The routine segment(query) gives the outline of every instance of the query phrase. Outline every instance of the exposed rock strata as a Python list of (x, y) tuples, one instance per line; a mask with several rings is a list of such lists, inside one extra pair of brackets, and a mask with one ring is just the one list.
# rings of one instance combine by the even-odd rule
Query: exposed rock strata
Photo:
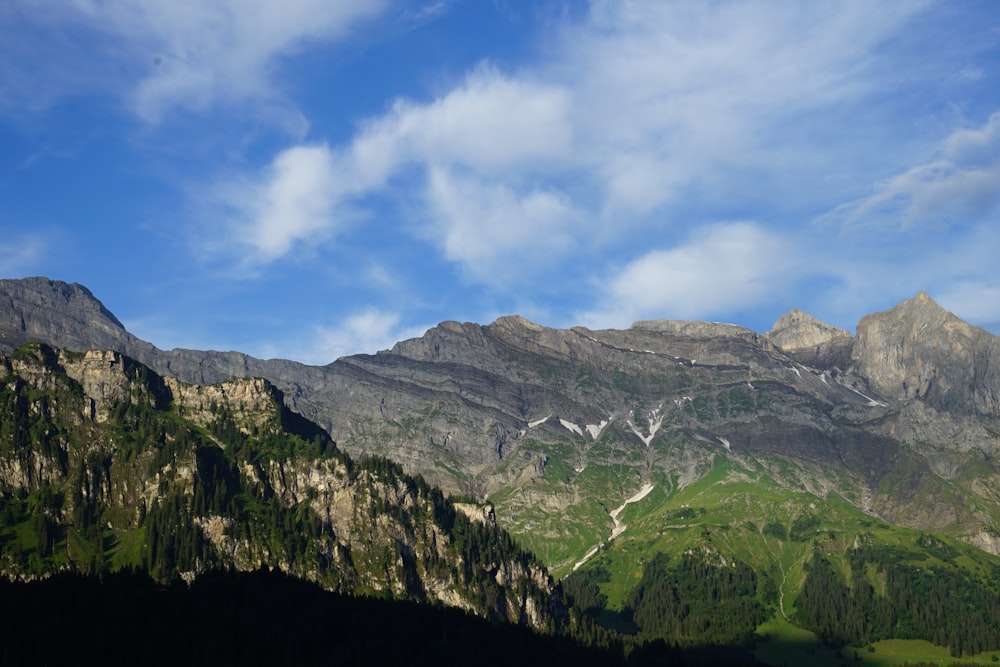
[[(559, 516), (583, 501), (576, 480), (594, 467), (617, 471), (600, 491), (602, 501), (614, 506), (638, 487), (651, 470), (661, 471), (682, 486), (700, 477), (717, 456), (765, 469), (790, 488), (857, 499), (858, 508), (915, 527), (940, 529), (993, 548), (979, 533), (1000, 534), (1000, 500), (991, 495), (1000, 427), (1000, 338), (958, 320), (922, 294), (888, 311), (863, 317), (854, 336), (795, 310), (783, 316), (766, 335), (723, 323), (643, 321), (626, 330), (550, 329), (511, 315), (486, 326), (448, 321), (381, 354), (348, 356), (320, 368), (278, 360), (261, 361), (236, 352), (161, 351), (131, 336), (85, 289), (40, 279), (24, 281), (0, 281), (0, 328), (76, 349), (107, 347), (134, 356), (164, 375), (199, 384), (250, 376), (265, 377), (282, 391), (286, 405), (322, 425), (349, 454), (381, 454), (453, 492), (497, 498), (497, 522), (535, 534), (560, 531)], [(518, 523), (526, 508), (552, 518), (547, 528)], [(943, 503), (976, 501), (976, 513), (936, 507), (927, 498)], [(911, 475), (903, 485), (898, 478), (903, 469)]]

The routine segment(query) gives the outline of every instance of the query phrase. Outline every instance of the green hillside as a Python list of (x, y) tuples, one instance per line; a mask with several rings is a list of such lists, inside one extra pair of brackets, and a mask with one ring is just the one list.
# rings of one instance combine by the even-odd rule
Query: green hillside
[[(902, 660), (925, 660), (944, 652), (945, 657), (975, 656), (989, 662), (1000, 647), (1000, 559), (944, 536), (898, 527), (864, 514), (837, 496), (823, 498), (782, 488), (765, 477), (719, 458), (708, 474), (681, 490), (668, 493), (669, 480), (663, 480), (644, 498), (626, 506), (619, 517), (628, 527), (564, 580), (565, 590), (587, 601), (580, 609), (602, 624), (649, 640), (661, 637), (683, 642), (748, 641), (758, 645), (760, 657), (792, 656), (805, 661), (808, 655), (853, 653), (856, 648), (866, 664), (890, 664), (881, 657), (891, 645)], [(727, 627), (720, 617), (686, 638), (676, 632), (664, 634), (648, 626), (649, 611), (637, 606), (637, 593), (666, 585), (675, 604), (684, 606), (694, 624), (705, 594), (692, 584), (694, 564), (700, 564), (701, 576), (714, 583), (722, 571), (730, 579), (743, 567), (755, 574), (753, 583), (726, 603), (715, 600), (716, 610), (743, 605), (745, 619), (755, 618), (756, 637), (745, 637), (746, 625)], [(805, 649), (798, 654), (787, 652), (803, 638)], [(670, 584), (671, 573), (688, 573)], [(879, 662), (867, 650), (873, 645)], [(718, 633), (708, 630), (714, 622)]]

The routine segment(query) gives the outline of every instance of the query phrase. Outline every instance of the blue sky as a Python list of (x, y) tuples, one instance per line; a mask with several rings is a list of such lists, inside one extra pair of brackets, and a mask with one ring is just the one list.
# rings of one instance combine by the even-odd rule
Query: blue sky
[(229, 349), (320, 364), (345, 354), (382, 350), (443, 320), (487, 322), (511, 312), (548, 326), (626, 327), (635, 320), (660, 318), (728, 321), (762, 331), (793, 306), (852, 331), (863, 314), (886, 309), (922, 290), (970, 322), (1000, 333), (1000, 5), (992, 0), (887, 2), (466, 0), (427, 2), (384, 0), (8, 0), (0, 4), (0, 276), (41, 275), (86, 285), (137, 335), (162, 348)]

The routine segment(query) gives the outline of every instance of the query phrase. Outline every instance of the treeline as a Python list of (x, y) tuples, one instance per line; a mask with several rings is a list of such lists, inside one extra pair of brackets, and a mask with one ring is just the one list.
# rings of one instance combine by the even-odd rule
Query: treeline
[(611, 573), (599, 563), (572, 573), (560, 582), (571, 611), (573, 635), (586, 643), (625, 653), (631, 661), (645, 664), (734, 665), (759, 665), (753, 653), (756, 627), (770, 614), (759, 598), (766, 597), (765, 589), (759, 589), (756, 573), (743, 562), (725, 563), (715, 562), (706, 554), (686, 554), (676, 561), (660, 552), (645, 565), (641, 579), (629, 595), (621, 612), (606, 610), (607, 598), (599, 584), (611, 582)]
[[(951, 656), (971, 655), (1000, 649), (1000, 598), (996, 581), (981, 580), (964, 571), (937, 565), (924, 567), (913, 564), (914, 559), (926, 559), (926, 554), (889, 547), (863, 547), (848, 552), (849, 582), (818, 549), (810, 565), (797, 605), (800, 622), (833, 646), (851, 644), (859, 646), (887, 638), (921, 639), (949, 648)], [(946, 545), (933, 545), (942, 555), (947, 555)]]
[(624, 614), (637, 626), (639, 635), (645, 639), (673, 640), (686, 645), (752, 645), (755, 628), (767, 618), (769, 612), (757, 598), (757, 576), (753, 569), (739, 561), (728, 564), (712, 563), (705, 556), (686, 554), (674, 563), (666, 554), (659, 553), (644, 566), (642, 578), (626, 599)]

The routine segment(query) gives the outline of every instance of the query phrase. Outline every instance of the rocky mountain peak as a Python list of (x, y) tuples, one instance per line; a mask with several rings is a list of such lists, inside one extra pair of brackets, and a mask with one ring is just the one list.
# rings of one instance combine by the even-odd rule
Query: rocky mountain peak
[(534, 323), (519, 315), (509, 315), (497, 318), (492, 326), (501, 329), (525, 329), (538, 332), (544, 329), (541, 325)]
[(85, 287), (79, 284), (56, 281), (43, 277), (33, 277), (18, 280), (0, 279), (0, 311), (4, 316), (0, 321), (0, 351), (8, 351), (28, 340), (46, 340), (58, 346), (73, 349), (96, 347), (112, 347), (118, 340), (129, 336), (121, 322)]
[(830, 325), (798, 309), (793, 309), (778, 319), (765, 337), (770, 342), (803, 363), (820, 366), (844, 365), (849, 357), (854, 337), (847, 331)]
[(778, 319), (767, 334), (768, 338), (776, 345), (786, 350), (793, 350), (820, 344), (836, 338), (851, 337), (850, 333), (844, 330), (826, 323), (796, 308), (791, 310)]
[(895, 399), (923, 398), (936, 407), (954, 411), (996, 414), (1000, 406), (1000, 338), (963, 321), (937, 304), (926, 292), (922, 292), (887, 311), (864, 316), (859, 323), (856, 342), (852, 352), (852, 360), (859, 374), (865, 378), (871, 387), (884, 396)]

